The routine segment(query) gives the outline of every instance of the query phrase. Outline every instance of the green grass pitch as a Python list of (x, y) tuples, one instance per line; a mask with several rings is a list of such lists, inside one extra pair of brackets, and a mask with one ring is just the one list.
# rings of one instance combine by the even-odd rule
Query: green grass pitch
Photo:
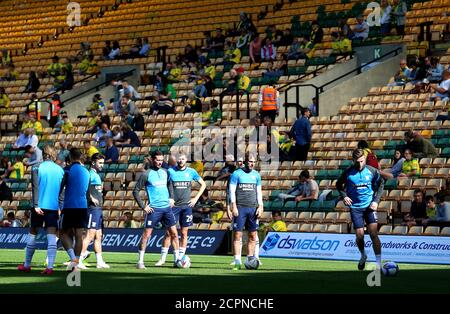
[[(263, 264), (260, 269), (251, 271), (247, 270), (233, 271), (230, 265), (232, 256), (209, 256), (191, 255), (192, 265), (190, 269), (174, 269), (170, 261), (163, 267), (153, 267), (159, 256), (158, 254), (147, 254), (145, 261), (147, 269), (143, 270), (134, 269), (138, 253), (104, 253), (104, 259), (112, 268), (108, 270), (95, 268), (95, 255), (86, 260), (91, 265), (90, 269), (81, 272), (81, 287), (67, 287), (66, 282), (67, 273), (61, 264), (68, 259), (64, 251), (58, 251), (54, 276), (44, 277), (39, 273), (44, 267), (45, 251), (37, 251), (34, 257), (31, 274), (19, 273), (16, 268), (24, 259), (24, 250), (0, 250), (0, 294), (9, 293), (180, 293), (196, 293), (200, 294), (211, 293), (254, 293), (258, 294), (283, 293), (450, 293), (450, 266), (399, 264), (400, 271), (397, 277), (381, 277), (381, 287), (367, 287), (366, 282), (368, 271), (362, 272), (356, 270), (356, 262), (265, 258), (262, 259)], [(173, 259), (170, 254), (168, 260)]]

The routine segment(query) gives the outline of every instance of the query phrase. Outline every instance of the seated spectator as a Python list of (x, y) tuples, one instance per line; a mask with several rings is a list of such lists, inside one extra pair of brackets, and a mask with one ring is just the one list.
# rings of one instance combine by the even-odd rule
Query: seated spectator
[(438, 152), (434, 146), (430, 141), (426, 139), (418, 132), (414, 132), (412, 130), (405, 132), (404, 137), (406, 144), (406, 148), (411, 149), (414, 154), (415, 158), (431, 158), (438, 157)]
[[(13, 196), (11, 188), (9, 187), (1, 175), (0, 177), (0, 202), (3, 201), (11, 201), (13, 200)], [(1, 218), (0, 221), (1, 223)]]
[(334, 32), (331, 34), (332, 40), (332, 48), (333, 50), (331, 55), (337, 55), (335, 56), (341, 55), (345, 55), (351, 53), (352, 49), (352, 45), (351, 41), (342, 34), (336, 33), (338, 32)]
[(296, 52), (292, 52), (290, 59), (307, 59), (312, 57), (314, 53), (315, 49), (314, 48), (314, 43), (306, 36), (302, 37), (301, 36), (299, 43), (299, 47)]
[(324, 34), (323, 29), (322, 29), (317, 21), (313, 21), (311, 24), (312, 29), (310, 35), (310, 41), (315, 45), (322, 42)]
[(122, 224), (122, 228), (139, 228), (139, 224), (132, 218), (132, 213), (128, 211), (126, 212), (125, 212), (122, 218), (122, 220), (125, 222)]
[(236, 64), (240, 63), (241, 57), (241, 49), (237, 48), (235, 43), (233, 42), (226, 42), (225, 45), (224, 64), (225, 66), (230, 65), (232, 66)]
[(377, 158), (370, 148), (369, 149), (369, 144), (364, 140), (360, 140), (357, 145), (357, 148), (362, 149), (366, 158), (366, 164), (375, 168), (375, 169), (379, 169), (380, 167)]
[(60, 149), (57, 155), (57, 158), (56, 163), (62, 167), (65, 167), (67, 160), (69, 156), (69, 152), (68, 145), (67, 141), (65, 139), (61, 139), (59, 142)]
[(316, 97), (313, 97), (312, 99), (312, 103), (308, 105), (308, 109), (310, 110), (311, 114), (311, 116), (318, 116), (317, 100)]
[(344, 18), (340, 19), (339, 20), (339, 33), (343, 34), (341, 35), (350, 40), (351, 40), (354, 38), (354, 34), (351, 28), (348, 24), (348, 20)]
[(108, 137), (106, 140), (105, 159), (105, 163), (117, 163), (119, 158), (119, 153), (118, 149), (114, 146), (113, 139), (112, 137)]
[(236, 46), (238, 49), (242, 49), (246, 48), (249, 44), (251, 39), (252, 34), (251, 33), (246, 31), (247, 30), (242, 30), (238, 39), (237, 40)]
[(14, 81), (18, 80), (19, 76), (18, 70), (17, 72), (13, 63), (6, 68), (6, 69), (1, 78), (2, 81)]
[(62, 114), (62, 120), (58, 122), (55, 126), (55, 133), (60, 133), (67, 134), (71, 133), (73, 129), (73, 125), (69, 118), (68, 118), (67, 114)]
[(90, 55), (86, 57), (78, 64), (79, 74), (84, 75), (84, 74), (91, 75), (99, 73), (98, 65), (95, 61), (94, 59), (94, 55)]
[(23, 133), (21, 133), (16, 141), (13, 145), (13, 149), (23, 149), (28, 145), (30, 145), (34, 147), (38, 145), (39, 141), (37, 136), (33, 133), (36, 131), (32, 128), (28, 128), (23, 131)]
[(252, 64), (259, 64), (261, 61), (261, 51), (262, 41), (259, 35), (255, 35), (255, 36), (252, 42), (250, 43), (249, 48), (249, 52), (250, 60)]
[(4, 179), (5, 178), (9, 175), (8, 170), (12, 165), (10, 159), (9, 161), (9, 157), (2, 157), (0, 161), (0, 179)]
[(212, 110), (209, 122), (209, 125), (212, 125), (219, 126), (222, 120), (222, 113), (219, 107), (219, 104), (217, 100), (213, 99), (212, 99), (210, 103), (211, 110)]
[(95, 146), (91, 145), (91, 141), (89, 140), (84, 140), (83, 143), (84, 150), (84, 154), (89, 158), (91, 158), (94, 154), (99, 153), (100, 153), (98, 149)]
[(434, 56), (430, 58), (430, 67), (427, 72), (428, 76), (427, 75), (427, 80), (432, 83), (437, 83), (441, 81), (442, 79), (443, 73), (445, 69), (444, 66), (439, 63), (439, 58)]
[(3, 221), (3, 227), (22, 227), (21, 222), (15, 218), (15, 216), (14, 212), (9, 212), (7, 215), (7, 220)]
[(410, 227), (417, 225), (421, 225), (423, 219), (427, 219), (427, 210), (426, 212), (427, 205), (425, 199), (424, 192), (420, 189), (416, 189), (414, 192), (414, 199), (411, 203), (410, 212), (404, 215), (402, 224)]
[(64, 66), (63, 64), (59, 62), (59, 57), (56, 55), (52, 57), (52, 63), (48, 66), (47, 70), (47, 74), (51, 77), (55, 79), (59, 77), (64, 74), (63, 73)]
[(268, 26), (267, 27), (265, 31), (266, 33), (266, 38), (270, 38), (273, 41), (278, 39), (276, 38), (281, 38), (283, 34), (284, 33), (280, 30), (277, 30), (276, 25), (273, 24)]
[(275, 46), (280, 47), (286, 46), (290, 46), (293, 42), (294, 38), (292, 34), (291, 35), (291, 30), (288, 28), (286, 28), (283, 32), (283, 34), (278, 40), (274, 42)]
[(10, 105), (11, 102), (10, 99), (6, 93), (4, 88), (2, 87), (0, 87), (0, 110), (3, 109), (8, 109)]
[(233, 155), (226, 155), (225, 158), (225, 164), (222, 168), (218, 173), (217, 177), (215, 177), (214, 181), (217, 181), (228, 180), (231, 175), (236, 169), (236, 167)]
[(21, 161), (23, 160), (22, 156), (17, 155), (15, 158), (15, 162), (14, 163), (8, 170), (9, 175), (9, 179), (18, 180), (19, 180), (23, 179), (24, 175), (24, 171), (25, 171), (23, 162)]
[(13, 63), (10, 51), (7, 49), (2, 49), (2, 53), (1, 64), (3, 66), (7, 66)]
[(394, 77), (395, 82), (397, 86), (400, 86), (406, 84), (410, 79), (411, 70), (407, 65), (407, 63), (405, 59), (401, 59), (400, 62), (400, 67), (397, 73)]
[(106, 139), (112, 137), (112, 134), (108, 127), (104, 122), (102, 125), (101, 123), (101, 127), (97, 132), (95, 138), (94, 138), (97, 143), (99, 148), (104, 148), (106, 145)]
[(410, 149), (406, 149), (404, 153), (405, 160), (404, 161), (402, 167), (402, 173), (397, 177), (415, 177), (420, 176), (420, 168), (419, 164), (418, 159), (413, 159), (413, 153)]
[[(123, 96), (121, 100), (122, 110), (123, 115), (125, 116), (129, 124), (130, 124), (132, 120), (136, 114), (138, 110), (138, 109), (135, 104), (135, 103), (131, 98), (129, 94), (127, 94)], [(127, 114), (126, 116), (124, 113), (125, 111)]]
[[(293, 147), (294, 142), (289, 138), (289, 133), (284, 131), (280, 131), (276, 128), (272, 128), (272, 124), (274, 120), (268, 115), (264, 115), (264, 112), (262, 112), (263, 120), (263, 124), (267, 129), (267, 149), (270, 154), (271, 150), (271, 144), (273, 140), (279, 151), (279, 157), (280, 161), (291, 160), (290, 156), (289, 156), (291, 148)], [(264, 144), (259, 144), (262, 145)]]
[(263, 42), (261, 49), (261, 60), (264, 61), (271, 61), (276, 60), (277, 55), (276, 51), (276, 47), (273, 44), (271, 39), (270, 38), (266, 38)]
[(29, 74), (29, 79), (24, 91), (26, 93), (35, 93), (38, 91), (40, 86), (40, 82), (36, 74), (36, 72), (32, 71)]
[(450, 176), (446, 181), (445, 186), (442, 186), (441, 190), (438, 192), (444, 197), (444, 201), (450, 201)]
[(37, 146), (34, 147), (29, 145), (25, 147), (25, 156), (28, 157), (28, 160), (24, 162), (24, 165), (28, 166), (32, 166), (40, 163), (43, 161), (43, 157), (42, 150)]
[(188, 94), (187, 99), (183, 99), (184, 106), (184, 113), (188, 113), (201, 112), (202, 108), (202, 103), (198, 97), (197, 97), (193, 91), (189, 91)]
[(163, 73), (164, 77), (166, 77), (169, 83), (170, 82), (177, 82), (181, 80), (182, 69), (178, 65), (178, 64), (171, 62), (169, 62), (166, 67), (166, 69)]
[(175, 104), (173, 100), (169, 96), (162, 94), (158, 94), (158, 92), (154, 92), (153, 95), (153, 99), (154, 101), (151, 107), (151, 114), (155, 115), (160, 114), (170, 114), (175, 112)]
[(272, 231), (273, 232), (285, 232), (287, 231), (287, 227), (286, 224), (282, 219), (281, 211), (279, 210), (274, 210), (276, 211), (272, 211), (272, 222), (267, 226), (265, 226), (265, 231), (268, 232)]
[[(32, 117), (29, 117), (29, 121), (26, 124), (26, 128), (30, 128), (34, 129), (36, 135), (42, 135), (43, 131), (42, 123), (40, 121), (36, 121), (35, 117), (34, 116), (30, 116)], [(22, 126), (22, 130), (24, 130), (23, 125)]]
[(138, 57), (148, 57), (150, 52), (151, 46), (148, 40), (148, 38), (144, 38), (143, 41), (141, 49), (139, 50)]
[(120, 147), (141, 147), (141, 143), (139, 138), (135, 132), (131, 130), (131, 128), (127, 125), (123, 124), (121, 128), (122, 132), (122, 138), (117, 142), (119, 143), (116, 142), (115, 146)]
[(86, 112), (86, 116), (88, 117), (93, 116), (93, 112), (97, 112), (98, 113), (103, 111), (107, 109), (105, 103), (104, 103), (100, 94), (96, 94), (93, 96), (92, 103), (88, 108)]
[(121, 130), (119, 126), (115, 126), (112, 130), (112, 137), (113, 141), (117, 141), (121, 139), (122, 138), (122, 134)]
[(382, 36), (386, 36), (390, 34), (391, 30), (391, 14), (392, 8), (388, 2), (387, 0), (381, 0), (380, 3), (380, 10), (381, 16), (380, 20), (381, 28), (381, 34)]
[(122, 83), (122, 88), (120, 91), (121, 96), (129, 95), (131, 100), (135, 101), (141, 99), (141, 96), (132, 85), (131, 86), (127, 80), (123, 80)]
[(213, 80), (207, 75), (206, 75), (202, 77), (206, 91), (206, 97), (211, 97), (213, 96), (213, 92), (216, 87)]
[(106, 42), (105, 40), (105, 45), (102, 49), (102, 53), (103, 59), (107, 60), (108, 59), (112, 49), (111, 45), (111, 41), (107, 40)]
[(354, 36), (353, 39), (367, 40), (369, 33), (369, 27), (368, 23), (364, 20), (364, 17), (360, 15), (360, 16), (357, 17), (357, 23), (353, 29)]
[(199, 61), (199, 55), (198, 57), (196, 50), (191, 46), (193, 45), (188, 44), (185, 48), (185, 52), (183, 56), (182, 55), (182, 60), (185, 65), (191, 67), (195, 67), (197, 62)]
[(30, 228), (30, 223), (31, 225), (30, 219), (30, 215), (29, 211), (25, 211), (22, 218), (20, 218), (20, 223), (23, 228)]
[(271, 78), (277, 78), (285, 74), (282, 70), (274, 68), (274, 64), (271, 60), (268, 64), (266, 71), (263, 74), (264, 77)]
[(129, 55), (130, 58), (134, 58), (139, 56), (139, 51), (141, 50), (142, 46), (142, 38), (136, 38), (135, 41), (134, 45), (130, 48)]
[(120, 51), (120, 46), (118, 41), (113, 41), (112, 47), (110, 52), (106, 58), (106, 60), (112, 60), (117, 59), (120, 57), (121, 49)]
[(427, 214), (428, 218), (422, 222), (424, 226), (434, 225), (443, 226), (450, 226), (449, 221), (450, 223), (450, 203), (446, 202), (442, 194), (436, 193), (433, 198), (431, 195), (426, 197), (427, 210)]
[(297, 184), (286, 193), (282, 193), (278, 195), (278, 199), (283, 200), (293, 200), (298, 201), (313, 200), (317, 200), (319, 196), (319, 188), (317, 182), (311, 178), (310, 174), (308, 170), (303, 170), (299, 176), (299, 183)]
[(433, 96), (432, 95), (431, 100), (439, 101), (440, 100), (444, 101), (448, 101), (450, 96), (450, 71), (448, 70), (444, 70), (442, 76), (442, 80), (439, 85), (435, 84), (430, 84), (430, 89), (435, 92)]
[(135, 115), (130, 126), (131, 126), (134, 131), (145, 131), (145, 120), (142, 114), (139, 110), (137, 110)]
[(215, 52), (223, 51), (224, 47), (225, 40), (226, 38), (224, 34), (223, 36), (223, 31), (221, 28), (217, 28), (216, 30), (216, 34), (215, 35), (211, 41), (210, 49)]
[(202, 127), (206, 127), (209, 126), (209, 123), (212, 112), (208, 103), (206, 102), (205, 101), (202, 105), (202, 111), (201, 116), (202, 120), (201, 125)]
[(203, 97), (207, 97), (207, 91), (205, 85), (205, 81), (201, 79), (197, 79), (196, 82), (196, 86), (195, 84), (194, 89), (193, 91), (196, 97), (200, 98)]
[(383, 178), (387, 180), (387, 179), (391, 179), (396, 178), (402, 173), (403, 161), (404, 163), (405, 158), (402, 157), (402, 155), (401, 151), (397, 149), (396, 151), (395, 149), (394, 156), (392, 166), (390, 169), (383, 170), (379, 170)]
[(223, 215), (223, 208), (222, 204), (216, 203), (209, 198), (209, 193), (206, 188), (195, 205), (193, 209), (193, 223), (212, 223), (214, 218), (217, 222)]

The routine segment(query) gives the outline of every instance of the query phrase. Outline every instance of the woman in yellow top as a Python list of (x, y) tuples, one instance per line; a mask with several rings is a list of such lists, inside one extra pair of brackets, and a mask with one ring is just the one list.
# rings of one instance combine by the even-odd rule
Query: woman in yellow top
[(5, 109), (9, 108), (11, 102), (3, 87), (0, 87), (0, 109), (5, 108)]
[(402, 169), (402, 173), (398, 176), (401, 177), (411, 177), (420, 176), (420, 167), (419, 163), (417, 159), (413, 159), (413, 153), (410, 149), (406, 149), (404, 153), (405, 161), (403, 162)]
[(341, 55), (352, 52), (352, 42), (341, 33), (335, 32), (334, 31), (331, 35), (333, 41), (332, 42), (331, 47), (333, 50), (332, 55)]
[(15, 161), (15, 163), (8, 169), (10, 172), (9, 178), (12, 179), (22, 179), (24, 176), (24, 165), (22, 162), (22, 157), (20, 156), (16, 156)]

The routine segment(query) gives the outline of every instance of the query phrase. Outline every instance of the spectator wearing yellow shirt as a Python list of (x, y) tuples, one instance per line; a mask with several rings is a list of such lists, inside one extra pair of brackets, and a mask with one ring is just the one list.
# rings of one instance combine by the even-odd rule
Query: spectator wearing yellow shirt
[(0, 87), (0, 109), (8, 109), (10, 105), (11, 102), (3, 87)]
[(164, 76), (166, 76), (168, 81), (171, 82), (177, 82), (181, 79), (182, 69), (176, 64), (172, 62), (171, 62), (167, 64), (166, 69), (164, 72)]
[(331, 35), (332, 39), (332, 43), (331, 48), (332, 46), (333, 51), (331, 55), (344, 55), (350, 53), (352, 50), (352, 45), (351, 41), (342, 34), (341, 34), (337, 32), (333, 32)]
[(204, 165), (202, 161), (192, 161), (190, 167), (197, 171), (198, 174), (202, 177), (203, 177)]
[(84, 149), (84, 153), (87, 157), (91, 158), (94, 154), (99, 153), (98, 149), (94, 146), (92, 146), (90, 140), (85, 140), (83, 143)]
[(204, 102), (202, 106), (202, 112), (201, 116), (202, 120), (202, 124), (201, 122), (202, 127), (206, 127), (209, 126), (210, 119), (212, 114), (212, 112), (208, 103), (206, 102)]
[(10, 173), (9, 178), (12, 179), (22, 179), (24, 176), (24, 165), (22, 161), (22, 157), (20, 156), (16, 156), (15, 158), (15, 162), (8, 170)]
[(35, 134), (38, 135), (42, 135), (43, 131), (43, 129), (42, 125), (40, 121), (35, 121), (37, 120), (33, 117), (31, 117), (31, 121), (32, 125), (31, 127), (35, 130)]
[(282, 219), (281, 211), (277, 210), (272, 212), (272, 222), (264, 229), (268, 232), (270, 231), (281, 232), (285, 232), (287, 231), (287, 227), (285, 222)]
[(224, 65), (232, 65), (240, 63), (241, 57), (241, 52), (239, 48), (236, 48), (236, 46), (234, 42), (227, 42), (225, 45), (225, 53), (224, 60), (225, 58)]
[(125, 212), (123, 218), (122, 218), (124, 222), (121, 226), (123, 228), (139, 228), (139, 224), (135, 221), (134, 221), (132, 217), (132, 213), (128, 211), (129, 212)]
[(210, 77), (212, 81), (214, 78), (216, 74), (215, 66), (213, 65), (212, 64), (210, 59), (207, 59), (206, 62), (204, 72), (204, 74)]
[(409, 177), (420, 176), (420, 168), (419, 163), (417, 159), (413, 159), (413, 154), (412, 150), (408, 149), (406, 149), (404, 153), (405, 161), (403, 162), (402, 169), (402, 173), (398, 176), (401, 177)]
[(62, 118), (62, 120), (55, 125), (56, 130), (57, 134), (58, 132), (62, 132), (64, 134), (68, 134), (72, 131), (73, 127), (73, 125), (69, 119), (67, 115), (63, 115)]

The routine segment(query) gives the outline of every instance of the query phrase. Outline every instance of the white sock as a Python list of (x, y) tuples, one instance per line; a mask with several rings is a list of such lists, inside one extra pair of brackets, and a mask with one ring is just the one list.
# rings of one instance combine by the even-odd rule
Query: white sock
[(102, 253), (96, 253), (96, 256), (97, 264), (104, 264), (103, 258), (102, 257)]
[(145, 250), (141, 251), (140, 249), (139, 252), (139, 262), (137, 263), (143, 264), (144, 262), (144, 258)]
[(259, 239), (257, 239), (255, 245), (254, 257), (258, 259), (259, 259)]
[(375, 255), (376, 259), (376, 264), (381, 267), (381, 254), (377, 255)]
[(186, 251), (186, 248), (184, 248), (180, 247), (179, 250), (179, 257), (181, 258), (185, 255)]
[(53, 234), (47, 234), (47, 240), (48, 244), (47, 249), (47, 253), (48, 261), (47, 268), (53, 269), (54, 263), (56, 257), (57, 247), (56, 242), (57, 244), (56, 236)]
[(31, 262), (36, 248), (35, 235), (29, 234), (28, 235), (28, 239), (25, 251), (26, 254), (24, 266), (26, 267), (30, 267)]
[(234, 259), (235, 263), (241, 264), (242, 263), (241, 260), (241, 254), (237, 255), (234, 255)]
[(179, 251), (180, 250), (175, 250), (174, 248), (173, 252), (174, 262), (178, 261), (180, 256)]
[(161, 260), (165, 262), (168, 254), (169, 248), (170, 247), (162, 247), (161, 250), (161, 255), (160, 260)]
[(68, 254), (71, 261), (72, 261), (76, 258), (73, 248), (71, 248), (67, 250), (67, 254)]

